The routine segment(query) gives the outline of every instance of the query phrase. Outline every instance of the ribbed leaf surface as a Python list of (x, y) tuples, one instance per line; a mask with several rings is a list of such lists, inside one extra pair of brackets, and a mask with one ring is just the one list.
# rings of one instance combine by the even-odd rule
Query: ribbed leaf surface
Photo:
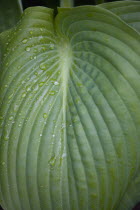
[(0, 158), (0, 201), (3, 207), (8, 210), (100, 210), (131, 209), (139, 198), (140, 173), (139, 169), (140, 163), (140, 58), (140, 35), (115, 15), (104, 9), (92, 6), (85, 6), (69, 9), (59, 9), (57, 17), (53, 18), (53, 10), (41, 7), (30, 8), (25, 11), (19, 25), (7, 34), (1, 34), (1, 42), (3, 50), (0, 87), (1, 105), (0, 115), (1, 123)]
[(119, 1), (121, 2), (117, 1), (119, 2), (114, 2), (106, 3), (98, 5), (99, 6), (109, 10), (118, 16), (124, 21), (132, 27), (139, 32), (140, 32), (140, 1)]

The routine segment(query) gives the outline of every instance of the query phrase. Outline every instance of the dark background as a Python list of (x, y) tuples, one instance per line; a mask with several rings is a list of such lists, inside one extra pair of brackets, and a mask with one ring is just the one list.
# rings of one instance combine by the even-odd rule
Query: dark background
[[(27, 7), (34, 6), (46, 6), (52, 8), (57, 8), (55, 7), (59, 6), (59, 0), (22, 0), (23, 5), (23, 9), (26, 9)], [(87, 5), (91, 5), (96, 4), (96, 0), (75, 0), (75, 2), (74, 0), (75, 4), (74, 6)], [(132, 209), (135, 210), (140, 210), (140, 202)], [(112, 0), (105, 0), (105, 2), (110, 2), (114, 0)], [(0, 210), (4, 210), (1, 208), (0, 206)]]
[[(48, 7), (55, 8), (60, 5), (59, 4), (60, 1), (58, 0), (22, 0), (23, 5), (24, 9), (30, 6), (46, 6)], [(96, 0), (74, 0), (74, 6), (87, 5), (91, 5), (96, 4)], [(104, 0), (104, 2), (108, 2), (115, 1), (117, 0)]]

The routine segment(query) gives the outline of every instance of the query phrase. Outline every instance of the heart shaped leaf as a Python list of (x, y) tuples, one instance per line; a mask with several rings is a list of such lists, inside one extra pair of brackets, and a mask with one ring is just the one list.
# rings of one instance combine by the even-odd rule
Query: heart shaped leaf
[(63, 209), (72, 210), (94, 210), (127, 209), (132, 208), (139, 199), (140, 171), (140, 111), (140, 35), (117, 16), (105, 9), (95, 6), (82, 6), (74, 8), (60, 8), (55, 18), (53, 14), (53, 10), (42, 7), (29, 8), (24, 13), (21, 20), (15, 28), (6, 33), (0, 35), (2, 53), (0, 92), (1, 107), (0, 111), (1, 127), (0, 152), (0, 197), (3, 208), (10, 210), (34, 209), (41, 210), (59, 210)]

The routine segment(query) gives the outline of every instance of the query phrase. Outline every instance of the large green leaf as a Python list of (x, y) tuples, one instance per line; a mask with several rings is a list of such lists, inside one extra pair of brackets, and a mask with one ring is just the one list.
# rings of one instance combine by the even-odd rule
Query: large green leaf
[(4, 31), (14, 26), (18, 21), (21, 15), (22, 11), (22, 7), (21, 0), (0, 0), (0, 32)]
[(1, 34), (1, 45), (3, 49), (0, 86), (1, 104), (0, 116), (1, 122), (0, 157), (0, 198), (3, 208), (9, 210), (89, 210), (119, 210), (131, 209), (139, 199), (140, 173), (140, 75), (140, 35), (114, 14), (100, 7), (87, 6), (68, 9), (58, 9), (58, 15), (54, 18), (52, 9), (40, 7), (30, 8), (25, 11), (20, 22), (13, 30)]
[(139, 32), (140, 32), (140, 1), (119, 1), (121, 2), (117, 1), (119, 2), (113, 2), (101, 4), (99, 6), (109, 10), (120, 17), (123, 20), (136, 30)]

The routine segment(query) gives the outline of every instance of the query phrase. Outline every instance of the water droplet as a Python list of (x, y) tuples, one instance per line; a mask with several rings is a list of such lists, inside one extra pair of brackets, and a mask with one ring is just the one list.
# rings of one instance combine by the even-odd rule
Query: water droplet
[(22, 94), (22, 98), (24, 98), (26, 96), (26, 92), (23, 92)]
[(66, 127), (64, 123), (63, 122), (61, 128), (62, 126), (62, 129)]
[(50, 95), (52, 96), (55, 95), (56, 92), (54, 91), (50, 91), (49, 94)]
[(34, 56), (34, 60), (35, 59), (38, 57)]
[(12, 115), (11, 117), (10, 115), (9, 120), (12, 121), (14, 117)]
[(42, 35), (37, 38), (42, 39), (43, 39), (43, 36)]
[(25, 82), (24, 79), (21, 83), (22, 84), (26, 83)]
[(29, 86), (26, 87), (27, 92), (29, 92), (31, 89), (31, 87)]
[(42, 135), (43, 134), (40, 134), (40, 138)]
[[(46, 49), (46, 47), (42, 47), (42, 51), (45, 51)], [(46, 56), (45, 55), (45, 57), (46, 57)]]
[(40, 66), (41, 71), (42, 70), (46, 70), (46, 67), (44, 63), (41, 63)]
[(29, 52), (31, 48), (30, 47), (26, 47), (25, 49), (28, 53)]
[(20, 122), (18, 126), (21, 127), (22, 125)]
[(55, 156), (52, 156), (48, 162), (50, 165), (50, 166), (54, 166), (55, 164), (56, 159)]
[(66, 153), (63, 153), (62, 156), (62, 158), (66, 157)]
[(46, 114), (48, 113), (44, 113), (43, 116), (44, 119), (46, 119), (48, 115)]
[(55, 81), (54, 84), (55, 85), (59, 85), (59, 82)]
[(22, 43), (26, 44), (28, 40), (27, 39), (23, 39), (22, 42)]
[(55, 135), (55, 134), (53, 134), (52, 136), (54, 139)]

